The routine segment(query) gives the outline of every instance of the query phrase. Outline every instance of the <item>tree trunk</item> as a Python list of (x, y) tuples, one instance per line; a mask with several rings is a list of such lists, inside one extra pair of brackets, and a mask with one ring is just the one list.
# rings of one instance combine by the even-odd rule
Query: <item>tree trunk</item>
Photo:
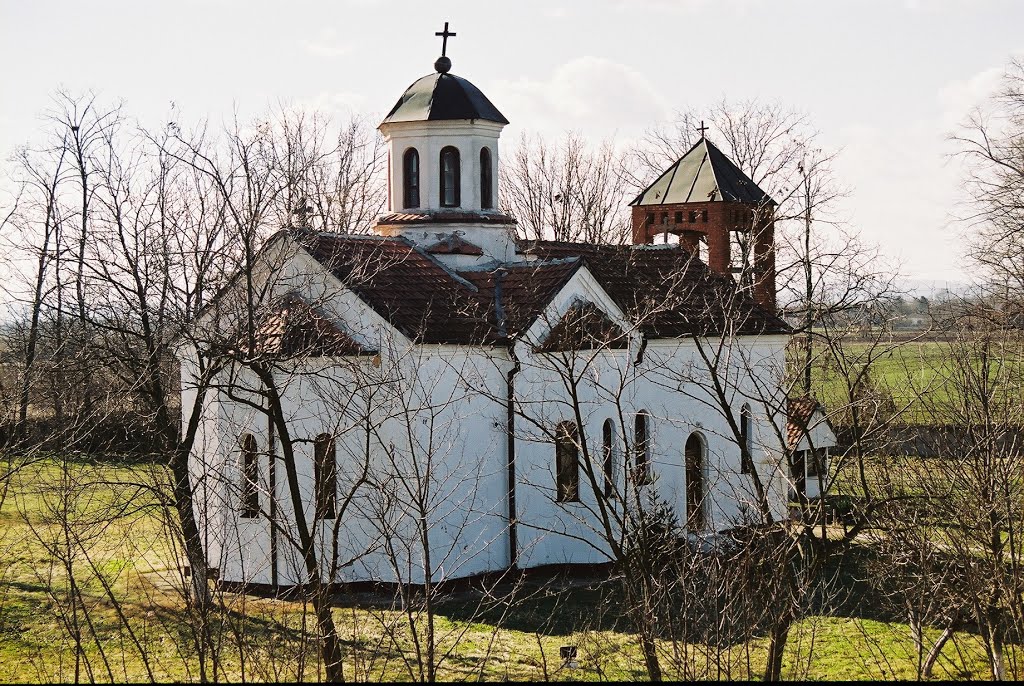
[(938, 638), (929, 651), (922, 664), (921, 677), (926, 680), (930, 680), (932, 678), (934, 667), (943, 647), (953, 635), (954, 630), (951, 626), (944, 629), (942, 633)]
[(764, 681), (777, 681), (781, 680), (783, 656), (792, 624), (794, 620), (793, 613), (787, 610), (778, 620), (771, 629), (768, 654), (764, 677)]
[(333, 619), (328, 587), (323, 583), (313, 535), (307, 525), (293, 448), (289, 429), (285, 421), (281, 399), (277, 391), (272, 372), (264, 367), (254, 366), (267, 392), (268, 409), (277, 430), (295, 523), (307, 576), (308, 597), (314, 608), (321, 637), (321, 656), (324, 663), (326, 680), (333, 683), (344, 682), (341, 642)]

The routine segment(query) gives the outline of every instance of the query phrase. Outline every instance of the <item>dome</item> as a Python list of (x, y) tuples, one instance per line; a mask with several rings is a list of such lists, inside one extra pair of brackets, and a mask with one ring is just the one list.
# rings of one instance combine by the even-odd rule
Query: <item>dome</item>
[(510, 123), (475, 85), (467, 80), (449, 73), (436, 72), (416, 80), (405, 92), (381, 124), (400, 122), (479, 119), (505, 124)]

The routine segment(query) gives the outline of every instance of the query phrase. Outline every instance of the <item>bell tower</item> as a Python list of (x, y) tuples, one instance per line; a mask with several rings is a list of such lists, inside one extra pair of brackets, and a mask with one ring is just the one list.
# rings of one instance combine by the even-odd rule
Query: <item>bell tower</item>
[(702, 121), (700, 140), (681, 158), (666, 170), (632, 202), (632, 231), (634, 244), (652, 243), (657, 236), (670, 234), (678, 237), (680, 246), (697, 256), (702, 244), (706, 244), (708, 265), (714, 272), (735, 277), (740, 287), (749, 289), (756, 302), (773, 310), (776, 306), (774, 231), (774, 212), (776, 203), (705, 137), (705, 128)]

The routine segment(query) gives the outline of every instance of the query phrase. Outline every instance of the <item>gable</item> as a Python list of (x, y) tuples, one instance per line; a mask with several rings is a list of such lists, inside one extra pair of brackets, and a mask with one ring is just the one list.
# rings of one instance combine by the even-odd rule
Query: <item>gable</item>
[(535, 352), (550, 352), (566, 350), (621, 349), (629, 347), (630, 335), (635, 329), (625, 317), (615, 302), (583, 262), (578, 260), (577, 268), (564, 283), (560, 285), (520, 337)]
[(293, 292), (282, 299), (255, 330), (255, 347), (258, 354), (280, 357), (306, 356), (310, 357), (371, 355), (378, 352), (359, 343), (321, 310), (308, 304)]
[(547, 241), (524, 241), (519, 243), (521, 251), (542, 259), (578, 257), (621, 311), (647, 338), (677, 338), (730, 331), (739, 335), (788, 334), (791, 328), (772, 311), (760, 305), (747, 295), (735, 292), (735, 285), (730, 277), (716, 274), (705, 264), (678, 246), (628, 246), (587, 244)]
[(539, 344), (533, 347), (535, 352), (546, 352), (600, 349), (620, 349), (628, 347), (629, 335), (602, 310), (592, 302), (578, 299), (561, 317)]
[(835, 446), (836, 440), (834, 430), (823, 409), (816, 399), (809, 395), (805, 395), (800, 397), (787, 399), (787, 443), (792, 450), (803, 450), (810, 449), (813, 444), (814, 449)]

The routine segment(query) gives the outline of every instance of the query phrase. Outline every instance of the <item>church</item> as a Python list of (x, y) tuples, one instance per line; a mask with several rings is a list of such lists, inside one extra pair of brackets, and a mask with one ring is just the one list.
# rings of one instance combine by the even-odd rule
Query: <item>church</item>
[[(180, 352), (184, 409), (205, 389), (190, 470), (206, 556), (222, 581), (279, 587), (304, 583), (314, 558), (323, 582), (441, 582), (517, 568), (608, 563), (642, 510), (666, 512), (681, 536), (714, 536), (765, 510), (784, 518), (793, 481), (785, 465), (786, 402), (782, 378), (789, 326), (776, 314), (772, 200), (705, 137), (633, 200), (631, 246), (518, 240), (515, 219), (499, 209), (500, 139), (507, 119), (474, 83), (453, 74), (444, 49), (432, 72), (411, 84), (379, 125), (388, 149), (388, 209), (369, 236), (313, 231), (300, 221), (275, 233), (263, 246), (246, 278), (236, 278), (196, 319), (196, 331), (218, 332), (225, 343), (204, 349), (202, 333)], [(742, 250), (747, 268), (737, 272), (734, 250)]]

